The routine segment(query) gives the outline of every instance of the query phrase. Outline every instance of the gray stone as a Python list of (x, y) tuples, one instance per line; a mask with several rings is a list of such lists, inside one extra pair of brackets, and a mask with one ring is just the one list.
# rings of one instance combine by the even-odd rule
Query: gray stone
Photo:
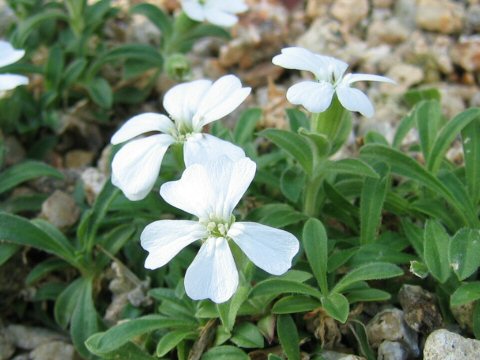
[(102, 189), (107, 180), (107, 176), (96, 168), (90, 167), (83, 171), (81, 175), (81, 179), (84, 185), (84, 189), (87, 201), (91, 205), (92, 205)]
[(416, 15), (416, 20), (417, 26), (425, 30), (447, 34), (459, 33), (463, 28), (465, 17), (465, 8), (461, 4), (448, 0), (419, 0)]
[(6, 328), (2, 327), (0, 329), (0, 360), (6, 360), (8, 359), (14, 354), (15, 350), (14, 340), (13, 336)]
[(394, 86), (388, 84), (382, 83), (380, 86), (383, 92), (388, 92), (398, 94), (404, 93), (407, 90), (412, 86), (417, 84), (421, 82), (424, 78), (425, 74), (421, 67), (403, 63), (395, 65), (387, 72), (386, 76), (396, 81), (398, 83)]
[(80, 210), (76, 204), (72, 196), (60, 190), (56, 190), (53, 194), (46, 199), (42, 205), (42, 210), (40, 216), (59, 229), (65, 229), (73, 225), (78, 219), (80, 214)]
[(454, 63), (459, 65), (467, 71), (472, 72), (480, 70), (480, 36), (476, 35), (478, 36), (461, 37), (459, 41), (454, 45), (451, 51), (451, 56)]
[(369, 4), (368, 0), (335, 0), (330, 10), (333, 17), (340, 21), (344, 24), (350, 27), (354, 26), (367, 17), (369, 10)]
[(73, 346), (64, 342), (60, 341), (54, 341), (52, 342), (44, 343), (34, 349), (30, 354), (30, 360), (73, 360), (75, 357), (75, 351)]
[(471, 33), (480, 32), (480, 5), (478, 4), (474, 4), (469, 7), (467, 11), (467, 28)]
[(72, 150), (68, 152), (65, 156), (65, 166), (70, 169), (84, 168), (89, 165), (90, 165), (95, 155), (93, 152), (89, 151), (76, 149), (77, 150)]
[(347, 354), (329, 350), (324, 350), (326, 351), (322, 351), (321, 355), (323, 359), (328, 360), (365, 360), (365, 358), (363, 357), (350, 354)]
[(417, 0), (395, 0), (394, 15), (406, 26), (411, 29), (415, 29), (416, 25)]
[(4, 141), (5, 149), (5, 165), (9, 166), (14, 165), (21, 162), (25, 158), (26, 154), (26, 150), (17, 138), (13, 136), (7, 136)]
[(420, 352), (418, 345), (418, 338), (417, 333), (410, 328), (405, 322), (403, 318), (403, 313), (401, 310), (393, 308), (394, 309), (387, 309), (377, 314), (367, 325), (366, 329), (370, 343), (373, 348), (378, 348), (384, 340), (402, 343), (408, 350), (411, 355), (418, 356)]
[(394, 17), (389, 19), (385, 21), (381, 20), (370, 23), (368, 30), (368, 41), (370, 44), (377, 45), (386, 43), (389, 44), (395, 44), (400, 43), (406, 40), (410, 34), (411, 30), (402, 23), (399, 19)]
[(385, 341), (381, 343), (378, 349), (378, 353), (377, 358), (379, 360), (407, 360), (409, 356), (409, 352), (404, 345), (398, 342)]
[(444, 329), (440, 329), (435, 331), (429, 335), (426, 341), (423, 354), (424, 356), (424, 360), (469, 360), (478, 359), (480, 352), (480, 341), (472, 339), (468, 339)]
[[(454, 317), (462, 329), (466, 329), (473, 332), (473, 315), (475, 307), (475, 302), (470, 302), (468, 303), (457, 306), (451, 306), (451, 310)], [(463, 155), (463, 150), (462, 153)]]
[(18, 348), (26, 350), (31, 350), (36, 348), (42, 344), (47, 343), (58, 340), (65, 340), (65, 337), (62, 335), (47, 329), (36, 327), (30, 327), (22, 325), (9, 325), (7, 329), (13, 337), (15, 345)]

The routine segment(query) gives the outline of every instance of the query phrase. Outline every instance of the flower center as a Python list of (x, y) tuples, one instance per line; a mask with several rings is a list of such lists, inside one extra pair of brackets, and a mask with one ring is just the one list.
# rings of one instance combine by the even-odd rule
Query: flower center
[(219, 238), (221, 237), (226, 238), (228, 232), (230, 228), (235, 221), (235, 217), (232, 215), (229, 221), (221, 220), (210, 218), (209, 221), (204, 223), (208, 232), (208, 236), (211, 237)]

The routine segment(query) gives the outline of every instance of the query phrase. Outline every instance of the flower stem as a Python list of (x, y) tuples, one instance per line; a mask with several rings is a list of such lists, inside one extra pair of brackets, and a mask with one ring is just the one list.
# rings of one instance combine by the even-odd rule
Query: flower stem
[(324, 178), (322, 174), (312, 178), (307, 181), (304, 193), (303, 213), (311, 217), (316, 217), (318, 213), (318, 202), (319, 192), (322, 186)]

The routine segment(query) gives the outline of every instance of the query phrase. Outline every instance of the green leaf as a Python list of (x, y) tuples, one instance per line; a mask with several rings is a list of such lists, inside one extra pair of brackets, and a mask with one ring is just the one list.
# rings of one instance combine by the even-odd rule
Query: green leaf
[(58, 87), (62, 78), (62, 74), (64, 73), (64, 67), (65, 63), (64, 54), (61, 47), (58, 44), (53, 46), (50, 50), (48, 60), (45, 66), (45, 73), (47, 88), (55, 90), (59, 88)]
[(413, 116), (415, 117), (420, 139), (420, 143), (424, 157), (428, 161), (431, 154), (431, 150), (441, 125), (443, 119), (440, 102), (436, 100), (427, 100), (429, 101), (424, 101), (418, 104), (415, 108)]
[(298, 167), (287, 167), (283, 172), (280, 179), (280, 188), (283, 194), (289, 200), (293, 202), (297, 202), (304, 188), (305, 180), (305, 175), (303, 172), (299, 171)]
[(410, 272), (414, 274), (416, 276), (422, 279), (426, 278), (427, 277), (429, 273), (427, 265), (425, 263), (414, 260), (410, 262)]
[(277, 319), (277, 332), (279, 341), (288, 360), (300, 360), (299, 338), (297, 328), (291, 316), (287, 315), (280, 315)]
[(335, 173), (362, 176), (378, 179), (380, 178), (378, 174), (370, 165), (359, 159), (349, 158), (351, 159), (345, 159), (334, 161), (326, 161), (324, 171)]
[(36, 282), (40, 280), (50, 273), (54, 271), (66, 268), (69, 265), (62, 260), (57, 258), (50, 258), (38, 264), (32, 269), (28, 275), (25, 280), (26, 285), (31, 286)]
[(245, 301), (248, 297), (249, 289), (244, 286), (240, 286), (237, 290), (233, 297), (228, 301), (217, 305), (218, 312), (223, 325), (228, 331), (232, 330), (235, 324), (235, 320), (238, 312), (241, 306)]
[(233, 132), (233, 136), (235, 143), (242, 145), (252, 141), (254, 131), (262, 115), (262, 110), (259, 108), (252, 108), (243, 112), (238, 119)]
[(478, 204), (480, 200), (480, 118), (476, 118), (462, 130), (463, 149), (465, 165), (465, 176), (468, 190), (474, 204)]
[(120, 359), (125, 360), (158, 360), (158, 358), (151, 356), (147, 354), (136, 345), (130, 342), (113, 351), (109, 352), (97, 352), (97, 343), (102, 337), (104, 333), (98, 333), (91, 336), (85, 343), (88, 350), (92, 353), (99, 356), (103, 359), (107, 359), (116, 360)]
[(288, 131), (276, 129), (267, 129), (260, 132), (260, 135), (265, 137), (270, 140), (285, 151), (296, 160), (302, 166), (306, 173), (311, 174), (312, 170), (313, 160), (309, 144), (302, 136)]
[(57, 255), (76, 267), (74, 248), (68, 244), (60, 241), (56, 238), (51, 236), (42, 229), (34, 225), (24, 218), (4, 213), (0, 213), (0, 238), (18, 245), (30, 246)]
[(351, 291), (350, 290), (346, 296), (350, 304), (358, 302), (372, 302), (385, 301), (390, 299), (391, 297), (390, 293), (382, 290), (371, 288), (361, 289)]
[(404, 94), (404, 98), (406, 102), (409, 106), (413, 106), (418, 103), (424, 100), (435, 100), (440, 101), (441, 97), (439, 90), (435, 88), (430, 88), (428, 89), (413, 89), (409, 90)]
[(272, 308), (272, 313), (277, 314), (287, 314), (303, 312), (308, 312), (321, 306), (321, 303), (317, 300), (310, 298), (312, 297), (301, 295), (290, 295), (282, 298), (276, 302)]
[(475, 281), (477, 282), (464, 283), (458, 288), (456, 290), (451, 296), (450, 303), (452, 307), (463, 305), (480, 299), (480, 281)]
[(313, 163), (315, 167), (318, 162), (317, 158), (318, 159), (322, 160), (328, 157), (331, 149), (331, 145), (326, 135), (310, 131), (304, 128), (300, 128), (298, 132), (308, 143), (310, 146), (313, 157)]
[(366, 244), (375, 242), (382, 219), (382, 214), (383, 206), (386, 196), (389, 183), (388, 170), (386, 166), (382, 164), (379, 165), (383, 165), (381, 169), (385, 175), (381, 178), (366, 177), (364, 180), (364, 185), (362, 189), (360, 204), (360, 244)]
[(163, 37), (170, 37), (173, 30), (173, 25), (172, 18), (169, 16), (158, 7), (147, 3), (142, 3), (144, 4), (139, 4), (133, 7), (131, 10), (132, 13), (141, 14), (147, 17), (162, 33)]
[(424, 260), (432, 276), (440, 282), (443, 283), (447, 281), (450, 275), (450, 265), (448, 255), (450, 238), (443, 227), (439, 222), (432, 220), (428, 220), (425, 225), (424, 240)]
[(401, 146), (403, 141), (407, 135), (410, 130), (412, 129), (415, 124), (415, 120), (416, 120), (413, 112), (402, 118), (402, 119), (399, 124), (395, 133), (394, 139), (393, 140), (392, 147), (399, 149)]
[(464, 128), (472, 122), (480, 117), (480, 108), (471, 108), (459, 114), (449, 121), (440, 131), (432, 147), (431, 154), (427, 162), (427, 168), (434, 174), (438, 173), (441, 163), (445, 156), (446, 151), (449, 149), (451, 144)]
[(64, 86), (68, 88), (72, 85), (77, 82), (77, 81), (81, 76), (83, 72), (86, 68), (88, 63), (86, 59), (82, 58), (79, 58), (70, 63), (65, 70), (64, 75), (63, 73), (64, 78), (63, 80)]
[(287, 116), (289, 121), (290, 128), (292, 132), (297, 133), (300, 128), (310, 129), (310, 121), (305, 113), (299, 110), (299, 109), (292, 108), (290, 109), (286, 109)]
[(34, 179), (42, 176), (46, 176), (61, 179), (64, 177), (62, 173), (50, 166), (42, 162), (28, 160), (16, 165), (15, 165), (0, 173), (0, 194), (7, 191), (26, 181)]
[(319, 299), (322, 297), (321, 293), (317, 290), (311, 286), (306, 284), (300, 283), (296, 281), (280, 279), (276, 278), (271, 278), (258, 283), (252, 290), (250, 294), (255, 296), (264, 295), (277, 295), (290, 293), (297, 294), (307, 295), (315, 297)]
[(469, 277), (477, 270), (480, 265), (480, 231), (475, 229), (460, 229), (453, 237), (450, 241), (449, 256), (449, 263), (459, 280), (461, 281)]
[(364, 356), (368, 360), (377, 360), (377, 358), (369, 343), (367, 334), (366, 327), (362, 322), (351, 318), (350, 322), (353, 323), (353, 327), (350, 323), (349, 327), (357, 341), (359, 353)]
[(277, 228), (281, 228), (285, 227), (289, 225), (295, 224), (307, 218), (307, 216), (300, 212), (295, 210), (290, 206), (286, 204), (277, 204), (268, 204), (259, 208), (258, 208), (251, 212), (250, 216), (255, 219), (259, 222), (266, 225)]
[(187, 337), (195, 335), (197, 333), (187, 330), (179, 330), (177, 331), (172, 331), (167, 333), (161, 337), (157, 345), (156, 350), (156, 355), (161, 358), (171, 351), (182, 341)]
[(22, 49), (31, 32), (40, 26), (43, 22), (51, 20), (59, 19), (63, 20), (68, 21), (67, 15), (63, 12), (59, 10), (51, 9), (44, 9), (44, 10), (20, 22), (16, 28), (12, 36), (12, 42)]
[(334, 292), (325, 297), (322, 298), (322, 303), (323, 307), (328, 314), (335, 319), (342, 323), (346, 322), (348, 318), (350, 306), (348, 301), (346, 297), (339, 293)]
[(111, 108), (113, 101), (113, 92), (111, 87), (109, 83), (105, 79), (101, 78), (95, 78), (86, 84), (86, 88), (88, 92), (91, 99), (99, 106), (105, 109)]
[(5, 263), (14, 255), (22, 248), (19, 245), (6, 243), (0, 243), (0, 267)]
[(304, 225), (302, 238), (306, 256), (315, 277), (323, 294), (328, 294), (327, 272), (328, 252), (328, 238), (323, 224), (318, 219), (311, 218)]
[(356, 282), (372, 280), (386, 279), (396, 277), (402, 275), (403, 271), (397, 266), (393, 264), (387, 263), (377, 262), (366, 264), (357, 267), (350, 271), (339, 280), (336, 285), (332, 291), (339, 293), (346, 289)]
[(237, 347), (226, 345), (220, 346), (212, 348), (205, 353), (201, 358), (201, 360), (248, 360), (250, 359), (248, 355)]
[(54, 314), (55, 320), (62, 328), (66, 329), (72, 317), (74, 311), (81, 295), (85, 290), (88, 284), (81, 278), (77, 278), (64, 289), (59, 295), (55, 303), (54, 310)]
[(93, 301), (92, 286), (92, 279), (86, 278), (81, 279), (82, 284), (78, 293), (78, 299), (71, 318), (70, 333), (72, 341), (77, 351), (85, 358), (93, 358), (85, 345), (85, 341), (92, 335), (100, 330), (98, 322), (98, 316)]
[(262, 335), (258, 327), (253, 324), (248, 322), (244, 322), (239, 324), (234, 330), (233, 335), (230, 340), (236, 345), (243, 348), (264, 348), (264, 340)]

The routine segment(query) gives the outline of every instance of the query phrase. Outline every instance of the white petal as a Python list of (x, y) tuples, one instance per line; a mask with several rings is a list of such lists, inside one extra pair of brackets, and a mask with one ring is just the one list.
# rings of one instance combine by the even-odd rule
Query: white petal
[(204, 164), (195, 164), (186, 168), (180, 180), (176, 181), (168, 182), (162, 185), (160, 192), (161, 196), (171, 205), (196, 216), (202, 220), (209, 220), (212, 216), (218, 220), (229, 221), (233, 210), (247, 189), (253, 179), (257, 165), (247, 157), (234, 162), (224, 155), (215, 160)]
[(333, 86), (327, 82), (304, 81), (294, 85), (288, 89), (286, 97), (290, 103), (297, 105), (302, 105), (309, 111), (313, 113), (319, 113), (325, 111), (330, 106), (334, 92)]
[(161, 220), (152, 223), (146, 226), (141, 235), (141, 246), (149, 252), (144, 266), (149, 269), (156, 269), (166, 264), (185, 247), (195, 241), (207, 237), (207, 232), (204, 226), (197, 222), (185, 220)]
[(291, 266), (292, 259), (297, 253), (299, 249), (299, 243), (295, 236), (285, 231), (256, 223), (248, 222), (236, 222), (231, 227), (228, 234), (254, 264), (269, 273), (276, 275), (280, 275), (286, 272)]
[(158, 176), (162, 160), (167, 148), (175, 141), (170, 135), (161, 134), (154, 135), (144, 138), (133, 140), (123, 146), (115, 155), (112, 162), (112, 183), (116, 186), (120, 188), (128, 199), (134, 201), (143, 199), (151, 190)]
[(383, 76), (368, 74), (347, 74), (343, 79), (342, 83), (346, 85), (349, 85), (355, 82), (362, 81), (369, 81), (384, 82), (393, 84), (397, 83), (393, 80), (389, 78)]
[(246, 3), (242, 0), (227, 0), (229, 1), (221, 0), (210, 0), (208, 3), (212, 5), (225, 12), (228, 12), (233, 14), (238, 13), (244, 12), (248, 10), (248, 7)]
[(12, 74), (0, 74), (0, 91), (6, 91), (11, 90), (19, 86), (23, 85), (27, 85), (29, 82), (28, 78), (24, 76)]
[(214, 161), (221, 156), (225, 156), (234, 161), (246, 157), (243, 149), (227, 141), (222, 140), (209, 134), (196, 134), (188, 138), (184, 146), (184, 156), (185, 166), (187, 167), (194, 164), (204, 164), (210, 161)]
[(298, 70), (309, 71), (313, 73), (318, 79), (323, 73), (324, 63), (320, 57), (306, 49), (299, 47), (289, 47), (281, 50), (281, 54), (276, 56), (272, 60), (273, 64), (289, 69), (294, 69)]
[(8, 42), (0, 40), (0, 67), (3, 67), (11, 64), (16, 62), (22, 58), (25, 54), (25, 50), (18, 50), (14, 49), (12, 45)]
[(194, 20), (201, 22), (205, 20), (205, 11), (204, 7), (200, 4), (198, 0), (182, 0), (182, 8), (188, 17)]
[(166, 110), (176, 123), (183, 123), (190, 127), (192, 126), (192, 119), (198, 108), (200, 102), (210, 87), (212, 83), (210, 80), (197, 80), (190, 82), (184, 83), (177, 85), (172, 88), (165, 94), (163, 104)]
[(174, 125), (172, 121), (165, 115), (154, 113), (145, 113), (133, 117), (126, 122), (113, 136), (110, 142), (115, 145), (131, 139), (139, 135), (152, 131), (158, 131), (168, 134)]
[(205, 16), (207, 21), (213, 24), (220, 26), (226, 27), (230, 27), (234, 25), (238, 22), (238, 17), (230, 13), (217, 8), (212, 7), (208, 7), (205, 12)]
[(338, 86), (336, 90), (337, 95), (340, 102), (345, 109), (352, 111), (356, 111), (367, 117), (373, 116), (374, 112), (374, 108), (371, 102), (367, 96), (361, 91), (357, 89), (346, 86)]
[(226, 75), (214, 82), (205, 95), (199, 105), (197, 112), (194, 117), (193, 122), (194, 127), (198, 130), (204, 125), (223, 117), (235, 110), (246, 98), (250, 94), (251, 90), (249, 87), (243, 88), (240, 79), (233, 75)]
[(184, 282), (187, 295), (194, 300), (209, 299), (217, 303), (221, 303), (229, 300), (236, 290), (238, 285), (238, 274), (235, 263), (227, 242), (224, 238), (209, 238), (201, 247), (197, 255), (192, 263), (187, 270)]
[(319, 61), (322, 65), (317, 78), (318, 79), (334, 83), (341, 79), (348, 67), (348, 64), (338, 59), (332, 57), (320, 55), (316, 55)]

